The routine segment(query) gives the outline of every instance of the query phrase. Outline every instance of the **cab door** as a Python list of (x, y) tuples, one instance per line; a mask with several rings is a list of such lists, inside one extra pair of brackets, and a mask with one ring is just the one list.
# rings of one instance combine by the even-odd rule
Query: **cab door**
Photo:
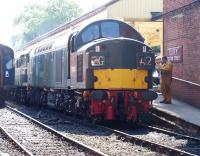
[(76, 78), (77, 80), (77, 55), (75, 49), (75, 41), (76, 33), (72, 33), (69, 38), (68, 43), (68, 80), (70, 80), (68, 84), (68, 86), (73, 86), (73, 88), (76, 88), (77, 83)]

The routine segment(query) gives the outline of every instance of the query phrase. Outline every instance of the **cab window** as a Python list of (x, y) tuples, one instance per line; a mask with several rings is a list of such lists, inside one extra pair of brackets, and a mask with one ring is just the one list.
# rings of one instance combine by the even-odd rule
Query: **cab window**
[(114, 22), (105, 22), (101, 24), (101, 29), (102, 37), (119, 37), (120, 36), (119, 25), (118, 23)]
[(99, 28), (98, 25), (93, 25), (91, 26), (85, 30), (82, 34), (82, 41), (85, 43), (95, 39), (99, 38), (100, 34), (99, 32)]

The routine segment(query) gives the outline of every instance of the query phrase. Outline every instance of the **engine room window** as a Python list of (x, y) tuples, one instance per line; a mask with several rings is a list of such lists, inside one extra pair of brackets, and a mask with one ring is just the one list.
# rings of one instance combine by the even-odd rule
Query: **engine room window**
[(82, 34), (82, 41), (85, 43), (95, 39), (99, 38), (99, 29), (98, 25), (93, 25), (91, 26), (85, 30)]
[(119, 29), (119, 24), (114, 22), (105, 22), (101, 24), (102, 37), (119, 37), (120, 34)]

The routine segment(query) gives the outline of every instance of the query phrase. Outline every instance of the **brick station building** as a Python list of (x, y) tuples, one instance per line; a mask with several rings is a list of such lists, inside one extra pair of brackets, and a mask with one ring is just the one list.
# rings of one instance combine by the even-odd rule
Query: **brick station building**
[(163, 15), (164, 27), (164, 55), (167, 55), (169, 59), (173, 62), (174, 66), (173, 73), (172, 92), (174, 97), (180, 100), (191, 104), (195, 106), (200, 107), (200, 1), (196, 0), (164, 0), (164, 11)]

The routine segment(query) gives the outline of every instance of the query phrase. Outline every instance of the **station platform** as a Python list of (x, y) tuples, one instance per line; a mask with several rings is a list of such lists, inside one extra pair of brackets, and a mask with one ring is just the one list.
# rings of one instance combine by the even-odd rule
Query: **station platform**
[[(186, 122), (190, 123), (195, 126), (199, 129), (200, 129), (200, 109), (191, 105), (180, 101), (175, 99), (172, 99), (172, 104), (167, 104), (159, 103), (159, 101), (163, 100), (162, 96), (159, 92), (158, 94), (158, 98), (157, 99), (153, 101), (153, 109), (171, 115), (169, 116), (174, 116), (176, 118)], [(180, 122), (179, 120), (178, 122)]]

